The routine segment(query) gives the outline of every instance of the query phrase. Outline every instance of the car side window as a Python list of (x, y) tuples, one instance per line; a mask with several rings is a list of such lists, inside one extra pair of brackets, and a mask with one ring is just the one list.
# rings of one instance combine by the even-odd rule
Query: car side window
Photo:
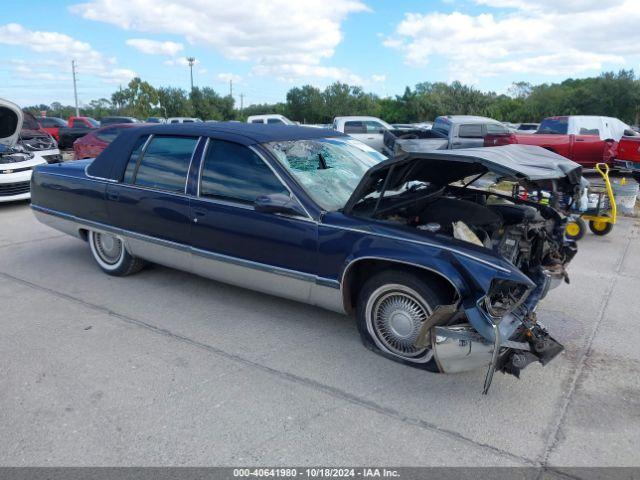
[(270, 124), (284, 124), (284, 123), (281, 119), (275, 118), (269, 118), (268, 120), (267, 118), (267, 123)]
[(464, 125), (460, 125), (459, 130), (459, 138), (483, 138), (482, 128), (482, 124), (468, 124)]
[(504, 134), (508, 133), (508, 132), (507, 128), (501, 125), (490, 123), (486, 125), (488, 135), (489, 134)]
[(262, 124), (263, 122), (263, 120), (261, 119), (255, 120), (255, 119), (250, 123), (257, 124)]
[(378, 122), (372, 121), (366, 121), (365, 124), (367, 133), (380, 133), (380, 131), (384, 129), (383, 125)]
[(149, 136), (145, 135), (138, 138), (128, 161), (123, 177), (122, 181), (129, 184), (133, 183), (133, 175), (137, 166), (138, 161), (142, 153), (142, 150)]
[(218, 140), (211, 140), (207, 151), (202, 168), (200, 183), (200, 196), (223, 199), (245, 203), (252, 203), (261, 195), (276, 193), (288, 194), (288, 191), (263, 160), (254, 152), (245, 146), (230, 142)]
[(183, 192), (185, 188), (187, 175), (193, 152), (198, 141), (198, 137), (154, 136), (145, 147), (147, 137), (139, 138), (133, 150), (124, 173), (123, 182), (136, 185), (170, 191)]
[(367, 129), (363, 121), (346, 121), (344, 127), (344, 134), (362, 134), (367, 133)]

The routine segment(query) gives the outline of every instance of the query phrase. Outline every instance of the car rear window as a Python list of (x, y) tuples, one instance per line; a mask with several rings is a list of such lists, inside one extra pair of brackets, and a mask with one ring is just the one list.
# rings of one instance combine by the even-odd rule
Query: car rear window
[(441, 118), (437, 118), (434, 123), (431, 130), (438, 131), (439, 133), (443, 133), (445, 137), (448, 137), (450, 131), (451, 125), (451, 124), (447, 119)]
[(559, 117), (557, 118), (547, 118), (542, 121), (536, 133), (541, 134), (555, 134), (566, 135), (568, 132), (568, 117)]

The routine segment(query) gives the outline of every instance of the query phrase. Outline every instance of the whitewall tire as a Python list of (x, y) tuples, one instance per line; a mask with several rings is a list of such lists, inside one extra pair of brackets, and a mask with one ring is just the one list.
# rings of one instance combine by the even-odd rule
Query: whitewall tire
[(116, 276), (126, 276), (137, 272), (143, 268), (144, 264), (143, 260), (133, 256), (127, 251), (123, 240), (118, 236), (108, 233), (93, 231), (88, 231), (88, 239), (92, 255), (97, 264), (105, 273)]

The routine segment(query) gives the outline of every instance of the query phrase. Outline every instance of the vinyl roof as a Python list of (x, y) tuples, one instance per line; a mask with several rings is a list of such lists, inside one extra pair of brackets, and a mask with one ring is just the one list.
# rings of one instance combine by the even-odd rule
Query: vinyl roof
[(162, 135), (180, 135), (209, 136), (230, 139), (229, 136), (234, 136), (234, 141), (248, 145), (276, 141), (321, 138), (343, 136), (343, 134), (334, 130), (293, 125), (263, 124), (258, 124), (235, 122), (226, 122), (208, 123), (161, 124), (146, 126), (136, 129), (136, 134), (141, 135), (149, 134)]

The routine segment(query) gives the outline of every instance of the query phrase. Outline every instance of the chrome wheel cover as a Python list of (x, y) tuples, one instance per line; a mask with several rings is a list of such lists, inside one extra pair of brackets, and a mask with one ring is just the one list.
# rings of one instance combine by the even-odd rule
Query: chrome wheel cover
[(122, 241), (113, 235), (104, 233), (93, 232), (96, 252), (102, 261), (110, 265), (118, 264), (123, 252), (123, 248)]
[(415, 291), (402, 285), (384, 285), (376, 290), (370, 297), (367, 306), (367, 328), (379, 348), (395, 355), (414, 362), (423, 362), (429, 359), (430, 355), (425, 358), (424, 355), (428, 348), (418, 348), (414, 345), (424, 322), (431, 313), (431, 309)]

